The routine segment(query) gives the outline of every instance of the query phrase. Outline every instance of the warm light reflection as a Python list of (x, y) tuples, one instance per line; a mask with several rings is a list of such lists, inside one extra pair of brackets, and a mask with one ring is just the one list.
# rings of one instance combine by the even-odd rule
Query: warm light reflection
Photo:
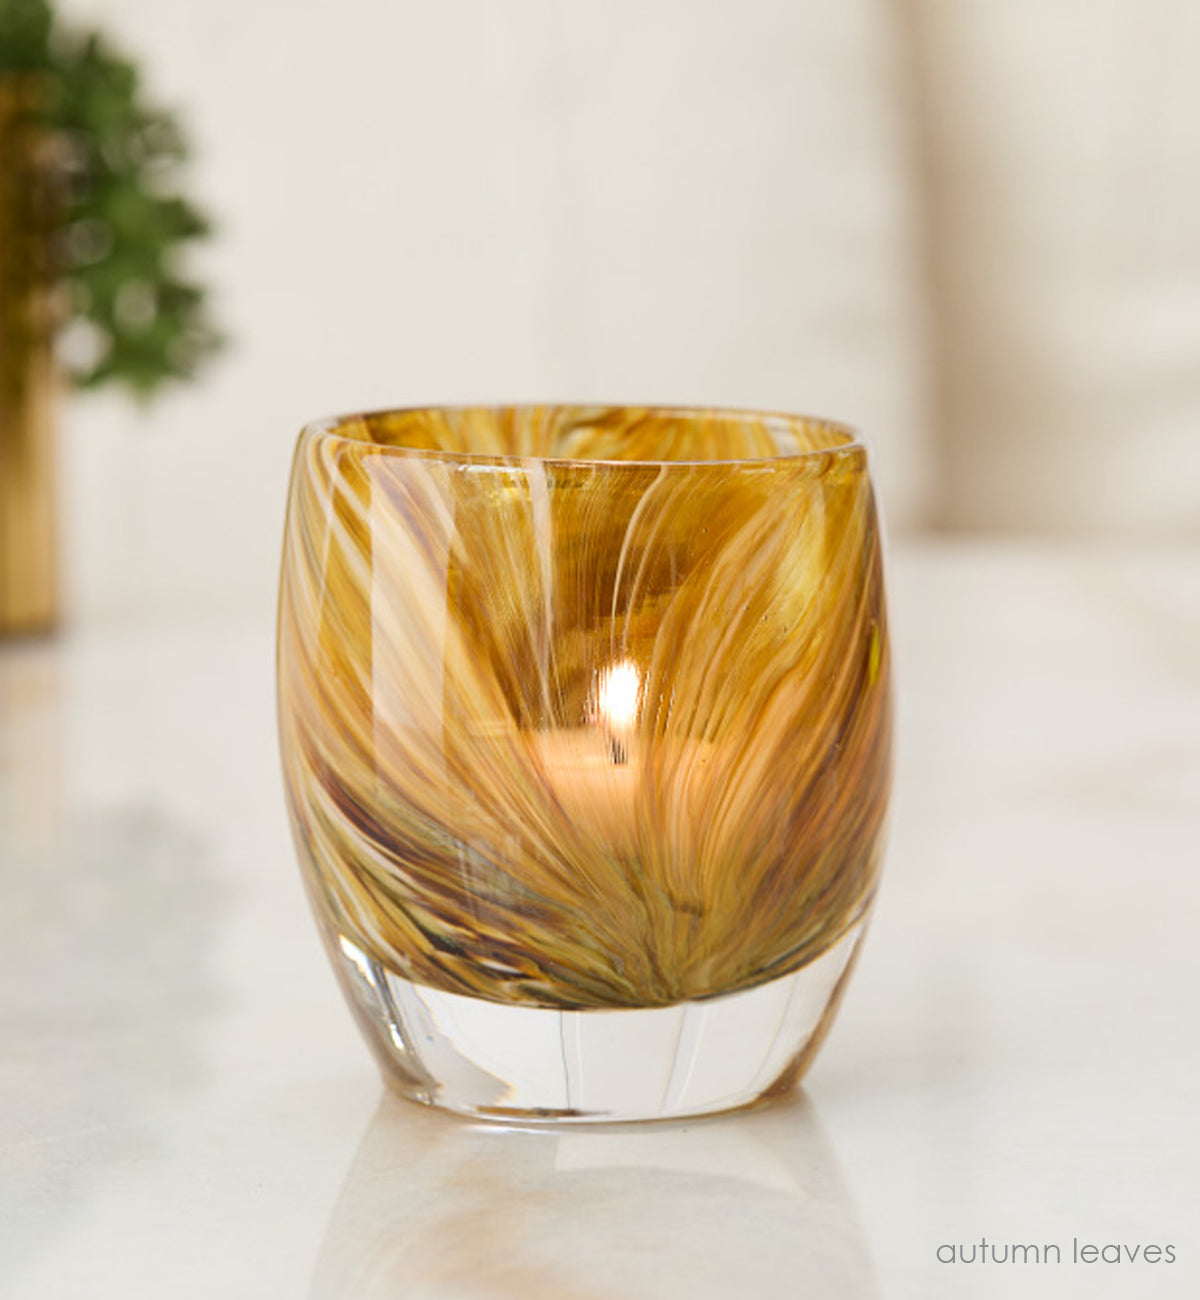
[(640, 681), (638, 670), (631, 660), (623, 660), (603, 670), (599, 675), (596, 695), (598, 717), (613, 729), (628, 729), (636, 720), (639, 699)]
[(640, 676), (636, 666), (631, 660), (622, 660), (602, 670), (598, 675), (595, 697), (595, 713), (597, 721), (606, 727), (613, 763), (623, 764), (628, 761), (629, 737), (637, 718), (640, 694)]

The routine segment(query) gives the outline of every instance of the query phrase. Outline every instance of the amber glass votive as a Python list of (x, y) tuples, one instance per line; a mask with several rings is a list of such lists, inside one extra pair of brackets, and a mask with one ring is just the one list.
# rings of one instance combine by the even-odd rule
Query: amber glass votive
[(824, 1038), (853, 964), (875, 890), (889, 777), (889, 658), (878, 526), (864, 449), (850, 429), (821, 419), (717, 410), (526, 406), (408, 410), (346, 417), (308, 426), (296, 449), (286, 529), (279, 618), (279, 711), (283, 764), (295, 840), (315, 915), (345, 993), (390, 1083), (408, 1097), (475, 1115), (512, 1119), (617, 1120), (696, 1114), (744, 1105), (797, 1079)]

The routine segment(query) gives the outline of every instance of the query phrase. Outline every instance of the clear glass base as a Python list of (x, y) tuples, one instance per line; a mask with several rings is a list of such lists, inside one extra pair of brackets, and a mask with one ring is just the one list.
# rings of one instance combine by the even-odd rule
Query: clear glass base
[(865, 925), (861, 920), (818, 959), (777, 980), (730, 995), (661, 1008), (570, 1011), (509, 1005), (439, 991), (410, 981), (385, 968), (345, 937), (335, 939), (334, 954), (353, 1006), (383, 1066), (387, 1081), (408, 1098), (476, 1117), (513, 1121), (613, 1122), (693, 1116), (740, 1107), (792, 1085), (813, 1057), (834, 1015)]

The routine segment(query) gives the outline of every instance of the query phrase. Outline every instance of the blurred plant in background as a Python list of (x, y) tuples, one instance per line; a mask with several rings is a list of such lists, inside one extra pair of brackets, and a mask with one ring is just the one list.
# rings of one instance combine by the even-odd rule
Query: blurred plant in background
[(9, 82), (29, 119), (46, 132), (39, 151), (48, 189), (47, 244), (36, 257), (41, 273), (63, 280), (70, 292), (60, 324), (81, 323), (71, 370), (76, 385), (86, 388), (117, 381), (145, 397), (167, 379), (189, 377), (220, 340), (207, 318), (204, 289), (183, 276), (176, 264), (179, 247), (209, 233), (205, 216), (169, 188), (173, 174), (186, 157), (186, 145), (176, 118), (142, 100), (137, 67), (117, 54), (101, 35), (59, 32), (48, 0), (0, 0), (0, 77)]
[(187, 148), (175, 116), (143, 102), (138, 71), (98, 34), (61, 31), (49, 0), (0, 0), (0, 633), (43, 631), (58, 621), (57, 502), (55, 491), (54, 397), (63, 368), (78, 389), (117, 384), (145, 399), (171, 379), (188, 379), (221, 342), (208, 317), (205, 291), (180, 269), (180, 250), (209, 232), (207, 220), (172, 187)]

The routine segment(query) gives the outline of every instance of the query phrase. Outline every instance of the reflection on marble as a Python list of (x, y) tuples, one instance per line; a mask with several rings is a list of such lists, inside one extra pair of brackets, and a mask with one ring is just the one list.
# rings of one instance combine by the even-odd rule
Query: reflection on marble
[(5, 648), (0, 659), (0, 937), (5, 977), (0, 984), (0, 1135), (4, 1173), (0, 1181), (0, 1279), (11, 1285), (69, 1229), (73, 1213), (104, 1192), (115, 1173), (160, 1147), (163, 1108), (195, 1086), (203, 1073), (194, 1030), (218, 1005), (210, 954), (230, 901), (228, 888), (215, 873), (210, 842), (152, 802), (91, 803), (74, 797), (65, 703), (70, 686), (59, 646), (38, 644)]
[[(903, 745), (888, 883), (840, 1025), (805, 1084), (810, 1101), (668, 1128), (509, 1134), (391, 1101), (372, 1123), (381, 1088), (317, 949), (288, 843), (272, 725), (271, 628), (264, 623), (112, 627), (33, 646), (0, 647), (0, 1293), (8, 1300), (143, 1300), (532, 1297), (839, 1300), (876, 1294), (918, 1300), (1132, 1300), (1200, 1297), (1200, 1256), (1191, 1244), (1200, 1218), (1200, 1039), (1197, 1034), (1200, 801), (1200, 552), (1146, 554), (943, 544), (894, 556)], [(951, 1269), (936, 1260), (938, 1243), (980, 1238), (1062, 1243), (1061, 1269)], [(1073, 1238), (1186, 1245), (1171, 1269), (1068, 1264)]]
[(1, 862), (7, 865), (18, 852), (51, 852), (62, 817), (64, 736), (62, 668), (54, 646), (37, 641), (4, 647), (0, 657), (0, 846), (5, 849)]
[(387, 1096), (369, 1125), (335, 1207), (316, 1267), (309, 1300), (433, 1299), (479, 1300), (702, 1300), (706, 1297), (753, 1296), (757, 1300), (815, 1294), (858, 1300), (880, 1295), (868, 1246), (832, 1147), (812, 1103), (801, 1092), (756, 1110), (697, 1121), (574, 1129), (502, 1128), (470, 1123)]

